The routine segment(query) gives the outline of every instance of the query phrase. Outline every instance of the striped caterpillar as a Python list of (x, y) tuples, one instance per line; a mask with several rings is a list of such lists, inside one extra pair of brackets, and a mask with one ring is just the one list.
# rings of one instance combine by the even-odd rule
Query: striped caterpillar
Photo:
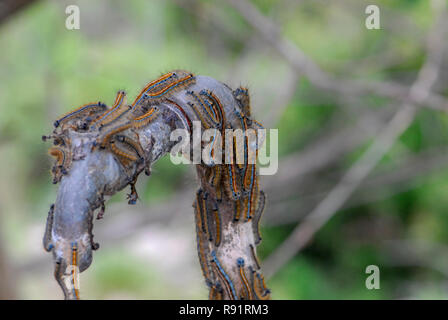
[[(201, 188), (194, 205), (198, 219), (197, 231), (202, 234), (197, 236), (201, 243), (198, 247), (201, 265), (204, 265), (206, 251), (211, 252), (210, 265), (202, 269), (209, 283), (212, 278), (209, 294), (209, 299), (270, 299), (270, 291), (265, 287), (264, 279), (259, 271), (261, 266), (256, 253), (256, 245), (261, 242), (259, 224), (265, 204), (265, 195), (259, 188), (257, 166), (251, 157), (257, 155), (257, 150), (252, 150), (253, 155), (249, 155), (250, 147), (253, 148), (253, 144), (249, 144), (248, 136), (244, 136), (242, 148), (238, 149), (235, 136), (232, 137), (230, 149), (232, 153), (226, 153), (226, 164), (208, 166), (204, 164), (198, 165), (198, 173), (201, 183)], [(223, 108), (218, 97), (212, 91), (201, 90), (199, 95), (192, 90), (185, 92), (190, 99), (188, 105), (202, 122), (202, 126), (206, 128), (233, 128), (232, 124), (226, 122)], [(219, 256), (223, 243), (227, 238), (226, 226), (236, 226), (250, 223), (254, 241), (245, 250), (247, 258), (239, 257), (233, 266), (225, 268)], [(260, 129), (260, 125), (250, 118), (250, 100), (246, 89), (240, 88), (232, 92), (238, 103), (238, 108), (234, 108), (234, 120), (243, 133), (249, 129)], [(224, 216), (230, 212), (220, 209), (226, 203), (233, 203), (230, 217)], [(208, 247), (203, 243), (208, 240)]]

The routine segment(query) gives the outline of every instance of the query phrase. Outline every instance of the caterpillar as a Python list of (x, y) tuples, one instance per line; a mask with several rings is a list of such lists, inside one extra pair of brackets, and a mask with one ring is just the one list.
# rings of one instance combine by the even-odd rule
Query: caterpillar
[(223, 107), (219, 99), (211, 91), (207, 90), (202, 90), (199, 94), (205, 96), (212, 102), (211, 106), (205, 99), (204, 102), (208, 103), (209, 109), (211, 109), (212, 110), (217, 122), (219, 122), (219, 129), (222, 129), (225, 123), (225, 116)]
[[(139, 142), (125, 135), (116, 135), (115, 138), (118, 141), (122, 143), (132, 150), (139, 158), (140, 159), (144, 160), (144, 152)], [(138, 139), (138, 135), (136, 133), (137, 137)]]
[(239, 104), (244, 114), (248, 116), (249, 117), (251, 116), (250, 99), (249, 92), (248, 94), (248, 89), (243, 87), (240, 87), (233, 91), (234, 98), (235, 97)]
[(222, 293), (223, 295), (223, 290), (219, 282), (215, 285), (212, 285), (210, 289), (209, 296), (209, 300), (222, 300), (223, 298)]
[(253, 282), (254, 288), (254, 292), (260, 300), (266, 300), (270, 298), (270, 290), (266, 288), (264, 277), (259, 273), (255, 271), (256, 272), (253, 272), (254, 277)]
[(263, 278), (260, 284), (260, 276), (257, 271), (253, 269), (249, 265), (250, 274), (251, 274), (250, 278), (251, 278), (252, 289), (255, 299), (260, 300), (269, 300), (270, 298), (270, 290), (265, 288), (264, 284), (264, 280)]
[(235, 135), (233, 140), (234, 142), (234, 147), (236, 151), (235, 153), (238, 166), (242, 172), (243, 177), (246, 173), (248, 160), (248, 143), (246, 134), (247, 132), (247, 125), (245, 119), (241, 113), (235, 108), (234, 112), (240, 120), (242, 129), (243, 139), (243, 152), (244, 158), (243, 162), (240, 161), (241, 157), (239, 156), (240, 152), (239, 153), (240, 149), (237, 143), (235, 142), (236, 140)]
[(260, 191), (258, 197), (258, 204), (254, 216), (253, 220), (252, 218), (254, 236), (255, 242), (257, 245), (261, 242), (262, 238), (259, 229), (260, 220), (264, 210), (265, 204), (265, 199), (266, 199), (264, 191)]
[(196, 194), (196, 208), (199, 214), (198, 216), (200, 223), (202, 232), (205, 233), (207, 232), (206, 225), (206, 221), (205, 202), (204, 197), (206, 197), (202, 189), (199, 189)]
[(247, 199), (247, 205), (245, 206), (246, 216), (246, 221), (248, 221), (253, 217), (254, 207), (254, 202), (256, 198), (256, 192), (258, 188), (258, 181), (256, 175), (256, 165), (250, 165), (250, 172), (251, 170), (249, 188), (249, 193)]
[[(213, 130), (213, 135), (211, 136), (210, 149), (208, 153), (208, 158), (202, 159), (202, 162), (206, 165), (210, 167), (211, 166), (212, 167), (221, 162), (219, 158), (215, 160), (215, 151), (217, 140), (221, 139), (219, 131), (216, 129), (211, 129), (209, 130)], [(222, 156), (222, 150), (218, 150), (218, 155), (221, 154)]]
[(61, 179), (63, 174), (64, 175), (68, 173), (67, 172), (71, 164), (71, 155), (70, 151), (63, 149), (59, 147), (51, 147), (48, 152), (50, 156), (54, 157), (56, 158), (56, 162), (53, 167), (52, 169), (53, 177), (53, 184), (54, 184), (58, 183)]
[(54, 217), (54, 204), (52, 204), (48, 213), (45, 232), (43, 239), (43, 244), (45, 251), (49, 252), (53, 249), (53, 245), (51, 242), (52, 236), (51, 234), (53, 225)]
[(217, 275), (221, 280), (224, 283), (227, 294), (231, 300), (233, 300), (237, 299), (237, 296), (234, 285), (230, 278), (221, 265), (218, 259), (214, 250), (211, 252), (212, 258), (212, 266)]
[(113, 153), (117, 156), (121, 164), (125, 167), (127, 167), (131, 163), (137, 160), (137, 157), (126, 150), (117, 144), (116, 141), (112, 140), (111, 142), (110, 140), (110, 148)]
[(244, 267), (245, 263), (244, 259), (240, 257), (240, 258), (237, 259), (237, 264), (239, 272), (240, 277), (242, 281), (244, 288), (246, 292), (246, 297), (248, 300), (252, 300), (252, 294), (247, 278), (245, 274)]
[(217, 207), (215, 204), (215, 206), (212, 210), (215, 226), (214, 245), (217, 247), (219, 247), (221, 243), (221, 217)]
[(107, 109), (107, 105), (104, 104), (100, 102), (96, 102), (94, 103), (90, 103), (83, 105), (76, 109), (65, 114), (56, 120), (53, 124), (55, 128), (56, 128), (66, 123), (75, 118), (83, 118), (89, 115), (103, 111)]
[(77, 266), (78, 248), (76, 243), (72, 243), (72, 271), (71, 269), (73, 285), (74, 296), (78, 301), (79, 299), (79, 291), (77, 281), (77, 271), (78, 273)]
[(113, 122), (116, 119), (122, 116), (123, 113), (129, 109), (126, 104), (126, 93), (123, 91), (119, 91), (117, 94), (114, 104), (111, 109), (110, 109), (106, 111), (92, 123), (91, 127), (101, 129), (101, 127)]
[(161, 85), (166, 82), (175, 77), (177, 75), (173, 72), (170, 72), (153, 81), (152, 81), (145, 86), (135, 100), (132, 105), (132, 109), (133, 111), (143, 98), (144, 95), (149, 91), (156, 87)]
[(260, 264), (260, 263), (256, 254), (256, 250), (254, 245), (251, 244), (249, 245), (252, 257), (255, 262), (256, 266), (256, 269), (259, 270), (261, 269)]
[(240, 218), (241, 210), (242, 212), (241, 203), (241, 199), (237, 200), (236, 199), (234, 206), (234, 216), (233, 220), (234, 222), (238, 222)]
[(193, 91), (187, 91), (186, 94), (191, 96), (197, 103), (201, 108), (203, 110), (203, 114), (207, 117), (201, 117), (201, 121), (204, 121), (208, 127), (217, 128), (221, 128), (219, 127), (223, 125), (216, 118), (213, 114), (213, 107), (212, 109), (209, 103), (206, 107), (203, 100)]
[(130, 185), (131, 193), (129, 194), (127, 194), (128, 204), (131, 205), (135, 205), (137, 200), (139, 197), (135, 186), (138, 178), (138, 174), (129, 184)]
[(201, 112), (198, 111), (196, 107), (192, 102), (188, 101), (187, 104), (193, 111), (201, 123), (202, 127), (205, 129), (209, 129), (210, 127), (209, 123), (205, 120), (201, 113)]
[(233, 164), (229, 164), (228, 163), (226, 171), (225, 169), (226, 177), (224, 180), (224, 183), (225, 189), (230, 199), (235, 200), (236, 200), (240, 199), (241, 195), (240, 187), (240, 183), (238, 182), (238, 178), (237, 173), (235, 169), (235, 165)]
[[(127, 121), (123, 123), (119, 123), (113, 126), (105, 132), (96, 140), (100, 139), (100, 147), (104, 149), (110, 141), (113, 136), (130, 128), (133, 126), (133, 123)], [(96, 145), (95, 143), (94, 148)]]
[(207, 90), (202, 90), (199, 94), (205, 98), (202, 100), (207, 107), (207, 111), (208, 110), (212, 111), (209, 113), (212, 118), (213, 122), (217, 123), (217, 127), (220, 131), (223, 127), (224, 123), (224, 118), (222, 106), (219, 100), (214, 94)]
[(206, 246), (204, 243), (202, 235), (205, 234), (200, 232), (202, 229), (202, 220), (203, 222), (201, 210), (200, 212), (198, 203), (196, 202), (194, 208), (195, 206), (195, 216), (197, 232), (197, 248), (199, 260), (205, 281), (209, 286), (211, 282), (210, 277), (210, 268), (208, 264), (208, 261), (206, 257)]
[[(183, 88), (194, 83), (195, 79), (194, 75), (190, 73), (183, 71), (177, 71), (172, 73), (176, 77), (169, 76), (163, 81), (156, 85), (152, 86), (146, 90), (142, 97), (143, 100), (148, 99), (156, 99), (165, 96), (170, 92)], [(170, 79), (177, 79), (173, 81), (167, 81)]]
[(223, 194), (222, 185), (220, 184), (215, 187), (215, 197), (217, 202), (222, 202), (223, 196)]
[(133, 127), (138, 129), (143, 127), (150, 123), (155, 117), (157, 114), (157, 108), (155, 107), (151, 108), (150, 107), (149, 111), (142, 115), (132, 120)]
[(210, 169), (210, 175), (209, 173), (208, 183), (209, 183), (215, 188), (219, 186), (221, 181), (222, 175), (222, 166), (220, 165), (216, 165)]
[(217, 235), (215, 234), (213, 225), (216, 224), (214, 212), (210, 207), (210, 200), (208, 197), (208, 193), (206, 193), (207, 199), (203, 200), (204, 202), (205, 210), (206, 222), (205, 224), (207, 228), (207, 233), (209, 237), (209, 241), (212, 242), (215, 238), (215, 242), (216, 240)]

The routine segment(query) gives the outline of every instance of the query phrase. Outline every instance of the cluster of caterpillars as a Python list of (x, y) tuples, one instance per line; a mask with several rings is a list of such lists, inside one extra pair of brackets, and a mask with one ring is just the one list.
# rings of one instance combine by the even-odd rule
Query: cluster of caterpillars
[[(259, 189), (258, 174), (256, 164), (248, 162), (249, 156), (248, 138), (244, 137), (243, 163), (237, 163), (237, 152), (232, 153), (233, 161), (221, 161), (220, 164), (198, 165), (198, 174), (202, 187), (197, 191), (194, 203), (197, 238), (198, 253), (203, 275), (208, 286), (210, 299), (258, 299), (262, 300), (270, 298), (270, 291), (266, 286), (260, 269), (255, 246), (261, 242), (261, 236), (259, 230), (259, 222), (264, 209), (265, 199), (264, 192)], [(232, 277), (226, 267), (220, 261), (217, 254), (223, 241), (223, 225), (228, 222), (235, 225), (241, 223), (251, 223), (253, 232), (253, 243), (248, 246), (246, 256), (250, 258), (251, 265), (241, 257), (237, 258), (234, 264), (233, 274), (239, 274), (239, 280)], [(226, 122), (224, 110), (219, 100), (212, 92), (204, 90), (198, 93), (187, 91), (192, 100), (188, 104), (201, 121), (203, 128), (220, 130), (222, 137), (226, 128), (236, 129)], [(251, 118), (249, 93), (246, 88), (239, 88), (232, 92), (239, 105), (239, 109), (234, 109), (235, 114), (240, 123), (239, 129), (245, 130), (262, 128), (260, 124)], [(228, 211), (229, 206), (220, 206), (224, 203), (231, 204), (232, 212), (221, 212), (220, 207)], [(213, 136), (210, 141), (216, 142)], [(229, 213), (233, 216), (228, 217)]]
[[(140, 143), (139, 131), (155, 119), (163, 107), (167, 108), (177, 116), (186, 130), (192, 131), (192, 120), (199, 120), (203, 129), (213, 129), (224, 137), (226, 129), (259, 129), (263, 127), (251, 118), (250, 101), (248, 90), (241, 87), (232, 92), (238, 105), (234, 108), (232, 117), (238, 119), (236, 128), (226, 118), (226, 114), (218, 97), (210, 90), (192, 91), (189, 87), (195, 83), (195, 76), (189, 72), (177, 70), (166, 74), (146, 85), (131, 105), (127, 103), (125, 91), (119, 91), (111, 108), (100, 102), (84, 105), (62, 116), (55, 121), (53, 134), (42, 139), (53, 139), (54, 146), (50, 148), (49, 154), (56, 159), (52, 169), (53, 183), (58, 183), (64, 175), (68, 173), (73, 160), (69, 131), (96, 133), (96, 139), (92, 150), (104, 149), (112, 153), (127, 172), (135, 172), (129, 179), (130, 188), (129, 203), (134, 204), (138, 197), (135, 188), (135, 183), (141, 170), (135, 170), (135, 166), (147, 166), (145, 172), (149, 175), (149, 162)], [(270, 293), (265, 284), (257, 257), (255, 246), (260, 243), (259, 222), (265, 205), (265, 194), (259, 189), (258, 175), (256, 163), (249, 161), (249, 141), (245, 136), (243, 155), (234, 152), (230, 163), (223, 160), (218, 164), (213, 163), (197, 165), (201, 186), (197, 192), (194, 204), (197, 235), (198, 255), (206, 282), (210, 290), (209, 295), (210, 299), (270, 299)], [(237, 258), (234, 263), (232, 275), (238, 275), (238, 279), (229, 275), (229, 264), (223, 265), (218, 257), (224, 235), (222, 231), (224, 223), (230, 222), (235, 225), (246, 223), (252, 224), (253, 240), (247, 248), (246, 260), (242, 257)], [(184, 89), (189, 101), (180, 106), (175, 94)], [(236, 163), (237, 156), (245, 160), (241, 163)], [(216, 144), (218, 139), (214, 136), (211, 141)], [(224, 139), (222, 139), (222, 150), (225, 151)], [(221, 209), (232, 207), (231, 212)], [(212, 148), (209, 156), (215, 156)], [(103, 204), (100, 214), (104, 212)]]
[[(86, 104), (58, 118), (54, 123), (55, 128), (51, 136), (43, 136), (43, 140), (53, 139), (53, 146), (49, 150), (49, 154), (56, 159), (51, 170), (53, 177), (53, 183), (58, 183), (64, 175), (68, 173), (73, 160), (69, 131), (96, 133), (97, 137), (93, 147), (107, 150), (111, 152), (128, 172), (135, 172), (132, 168), (136, 165), (142, 165), (146, 163), (145, 153), (140, 143), (138, 130), (148, 125), (158, 114), (158, 106), (161, 102), (165, 102), (177, 91), (193, 83), (196, 79), (191, 73), (181, 70), (177, 70), (164, 75), (160, 78), (147, 84), (132, 104), (127, 103), (126, 94), (123, 90), (118, 92), (113, 105), (109, 107), (103, 103), (99, 102)], [(128, 179), (131, 186), (131, 192), (129, 196), (129, 204), (135, 204), (138, 197), (135, 188), (136, 180), (140, 171)], [(145, 167), (145, 174), (150, 175), (149, 167)]]

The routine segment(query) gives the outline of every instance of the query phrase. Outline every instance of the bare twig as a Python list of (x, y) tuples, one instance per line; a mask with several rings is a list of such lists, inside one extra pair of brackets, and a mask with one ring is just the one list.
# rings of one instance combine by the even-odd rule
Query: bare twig
[[(445, 148), (435, 150), (427, 151), (416, 156), (410, 157), (394, 165), (391, 165), (377, 172), (371, 177), (366, 179), (350, 199), (345, 203), (341, 209), (347, 209), (374, 202), (411, 189), (426, 181), (429, 176), (435, 174), (448, 166), (448, 150)], [(308, 182), (305, 185), (297, 183), (297, 189), (295, 185), (287, 184), (288, 188), (282, 188), (282, 184), (276, 181), (272, 184), (267, 184), (265, 189), (270, 196), (269, 209), (270, 214), (265, 216), (264, 225), (279, 225), (301, 221), (308, 211), (309, 211), (328, 194), (328, 183), (319, 182), (316, 187), (310, 186)], [(290, 215), (293, 210), (295, 215)]]
[(358, 80), (339, 79), (335, 79), (324, 71), (311, 59), (300, 50), (294, 43), (283, 37), (275, 24), (259, 12), (256, 7), (246, 0), (225, 0), (231, 5), (240, 12), (247, 21), (256, 30), (285, 58), (296, 71), (305, 75), (314, 86), (326, 90), (334, 91), (341, 94), (360, 95), (371, 93), (399, 100), (403, 102), (426, 106), (438, 110), (448, 110), (448, 102), (444, 97), (434, 93), (428, 92), (422, 100), (416, 99), (416, 95), (410, 95), (408, 87), (397, 83), (385, 82), (370, 82)]

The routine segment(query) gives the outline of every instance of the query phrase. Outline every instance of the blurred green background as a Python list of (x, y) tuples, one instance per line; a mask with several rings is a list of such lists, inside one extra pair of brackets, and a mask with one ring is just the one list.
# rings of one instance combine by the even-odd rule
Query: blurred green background
[[(370, 93), (352, 97), (320, 89), (299, 73), (226, 1), (181, 1), (143, 0), (121, 1), (35, 1), (0, 23), (0, 296), (4, 298), (33, 299), (61, 299), (62, 293), (53, 278), (52, 257), (42, 249), (42, 240), (48, 208), (55, 199), (57, 187), (51, 184), (48, 144), (41, 141), (41, 136), (52, 131), (52, 122), (58, 115), (90, 101), (100, 100), (111, 105), (117, 91), (123, 89), (132, 100), (147, 82), (170, 70), (178, 68), (213, 77), (232, 86), (248, 86), (252, 96), (254, 114), (267, 128), (279, 128), (279, 173), (286, 181), (274, 176), (261, 177), (269, 201), (262, 222), (263, 243), (257, 248), (262, 260), (274, 252), (293, 229), (322, 199), (366, 149), (378, 132), (400, 105), (398, 101)], [(445, 112), (422, 108), (413, 123), (344, 206), (314, 237), (311, 243), (267, 281), (274, 299), (448, 299), (448, 118)], [(191, 203), (196, 185), (193, 168), (185, 166), (175, 166), (166, 157), (157, 163), (151, 177), (140, 179), (138, 188), (141, 200), (137, 206), (126, 206), (124, 190), (109, 200), (104, 219), (95, 223), (94, 234), (101, 247), (94, 255), (92, 266), (81, 275), (81, 297), (85, 299), (205, 299), (207, 295), (197, 259)], [(280, 30), (278, 37), (286, 37), (329, 74), (346, 79), (397, 83), (410, 86), (425, 60), (425, 39), (434, 19), (429, 0), (374, 1), (381, 8), (381, 30), (367, 30), (364, 25), (366, 1), (252, 0), (254, 7), (274, 22)], [(381, 269), (381, 290), (367, 290), (365, 268), (373, 264)], [(65, 8), (72, 3), (80, 7), (80, 30), (67, 30)], [(447, 94), (448, 60), (444, 53), (439, 79), (433, 90), (442, 96)], [(322, 151), (311, 169), (300, 170), (304, 157), (320, 147)]]

